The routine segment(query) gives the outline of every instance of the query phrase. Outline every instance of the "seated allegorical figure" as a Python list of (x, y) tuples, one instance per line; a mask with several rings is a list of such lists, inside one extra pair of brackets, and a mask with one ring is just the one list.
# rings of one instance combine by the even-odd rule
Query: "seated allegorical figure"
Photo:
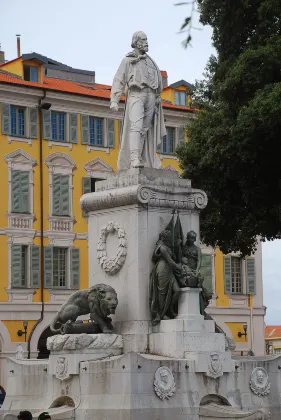
[(193, 230), (187, 233), (185, 244), (182, 246), (182, 250), (181, 267), (182, 271), (181, 284), (182, 287), (201, 287), (203, 282), (203, 278), (200, 274), (201, 263), (202, 259), (202, 255), (201, 251), (199, 247), (195, 245), (197, 235)]

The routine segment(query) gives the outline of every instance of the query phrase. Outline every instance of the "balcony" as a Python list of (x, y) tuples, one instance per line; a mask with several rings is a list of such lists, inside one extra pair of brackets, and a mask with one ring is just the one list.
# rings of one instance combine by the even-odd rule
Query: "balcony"
[(63, 233), (72, 232), (73, 232), (74, 217), (58, 216), (49, 216), (50, 230), (50, 231)]
[(8, 228), (11, 229), (24, 229), (31, 230), (33, 227), (34, 215), (32, 214), (11, 213), (10, 213), (6, 216), (8, 216)]

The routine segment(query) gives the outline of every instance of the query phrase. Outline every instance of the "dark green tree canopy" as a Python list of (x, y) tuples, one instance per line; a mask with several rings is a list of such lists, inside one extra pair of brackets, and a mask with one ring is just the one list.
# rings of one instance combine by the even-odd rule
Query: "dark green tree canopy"
[(245, 256), (255, 249), (256, 237), (271, 240), (281, 237), (281, 0), (198, 0), (201, 22), (213, 26), (213, 42), (217, 52), (217, 57), (211, 57), (208, 63), (205, 79), (196, 83), (194, 102), (200, 110), (195, 118), (188, 127), (189, 142), (177, 151), (184, 176), (191, 179), (194, 187), (203, 189), (208, 194), (209, 202), (201, 217), (201, 230), (202, 240), (207, 244), (220, 247), (223, 252), (239, 251)]

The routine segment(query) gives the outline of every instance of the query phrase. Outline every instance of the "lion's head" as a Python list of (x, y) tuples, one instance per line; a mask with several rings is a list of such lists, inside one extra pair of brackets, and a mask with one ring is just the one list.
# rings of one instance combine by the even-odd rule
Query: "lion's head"
[(99, 313), (104, 317), (106, 317), (111, 314), (115, 314), (115, 311), (118, 304), (117, 294), (115, 290), (111, 286), (103, 284), (97, 284), (89, 289), (88, 296), (88, 300), (92, 302), (94, 305), (95, 310)]

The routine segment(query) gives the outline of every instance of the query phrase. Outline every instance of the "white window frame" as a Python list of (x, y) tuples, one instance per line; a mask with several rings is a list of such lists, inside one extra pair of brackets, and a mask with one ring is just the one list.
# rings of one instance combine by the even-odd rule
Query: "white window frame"
[[(61, 152), (54, 152), (45, 159), (45, 163), (49, 169), (49, 217), (48, 215), (49, 223), (49, 229), (47, 232), (47, 236), (51, 245), (61, 247), (71, 247), (76, 236), (73, 230), (73, 226), (75, 221), (73, 214), (73, 170), (76, 166), (74, 161), (68, 154)], [(52, 216), (53, 202), (53, 174), (68, 175), (69, 177), (69, 216)], [(67, 230), (59, 228), (64, 225), (67, 226)]]
[[(6, 290), (8, 297), (9, 302), (19, 303), (28, 302), (32, 302), (35, 289), (30, 287), (30, 250), (32, 245), (34, 245), (33, 241), (33, 237), (25, 236), (10, 236), (7, 241), (8, 245), (8, 287)], [(12, 244), (16, 244), (28, 246), (27, 269), (27, 282), (26, 287), (16, 288), (12, 287)]]
[[(70, 290), (71, 287), (70, 283), (71, 269), (70, 251), (70, 247), (65, 246), (55, 245), (54, 248), (62, 248), (66, 249), (66, 285), (65, 287), (53, 286), (54, 287), (47, 289), (50, 290)], [(71, 289), (73, 291), (76, 289)]]
[[(32, 230), (33, 226), (34, 217), (34, 179), (33, 168), (37, 163), (37, 161), (22, 149), (18, 149), (14, 151), (9, 153), (4, 156), (4, 160), (8, 163), (8, 214), (7, 212), (8, 220), (8, 230), (14, 230), (21, 231), (25, 235), (25, 230)], [(12, 213), (12, 171), (18, 171), (22, 171), (29, 172), (29, 204), (30, 214), (24, 213)], [(31, 234), (32, 238), (35, 234)]]

